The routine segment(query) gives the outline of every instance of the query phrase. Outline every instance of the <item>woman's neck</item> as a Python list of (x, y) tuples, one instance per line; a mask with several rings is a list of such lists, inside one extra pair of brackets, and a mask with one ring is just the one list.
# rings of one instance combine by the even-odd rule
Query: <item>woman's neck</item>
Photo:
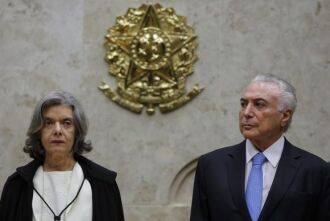
[(66, 171), (73, 170), (73, 168), (75, 164), (76, 161), (74, 160), (73, 156), (68, 157), (52, 156), (47, 156), (46, 154), (45, 160), (43, 166), (43, 170), (46, 171)]

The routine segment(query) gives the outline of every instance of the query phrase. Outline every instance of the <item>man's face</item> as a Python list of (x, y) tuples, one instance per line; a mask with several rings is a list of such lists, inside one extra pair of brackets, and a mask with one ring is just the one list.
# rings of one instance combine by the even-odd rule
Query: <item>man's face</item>
[[(247, 87), (241, 99), (241, 108), (239, 114), (239, 118), (240, 130), (243, 136), (247, 139), (251, 140), (251, 142), (259, 148), (265, 149), (274, 142), (281, 136), (283, 132), (283, 128), (291, 116), (292, 113), (291, 110), (282, 112), (278, 110), (278, 106), (280, 91), (277, 85), (272, 83), (264, 82), (254, 82)], [(260, 143), (262, 147), (259, 146)]]
[(75, 135), (75, 128), (73, 120), (73, 112), (71, 107), (63, 105), (59, 105), (55, 106), (51, 106), (43, 111), (44, 124), (41, 130), (41, 141), (43, 146), (45, 150), (46, 156), (49, 155), (72, 156), (72, 148), (74, 143)]

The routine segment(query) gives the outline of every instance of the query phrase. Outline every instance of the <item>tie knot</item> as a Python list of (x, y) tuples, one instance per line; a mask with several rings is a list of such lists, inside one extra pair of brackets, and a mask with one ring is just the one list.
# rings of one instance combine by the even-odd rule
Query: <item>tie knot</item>
[(254, 156), (253, 159), (253, 165), (261, 165), (265, 162), (266, 158), (263, 154), (264, 153), (260, 153), (260, 152)]

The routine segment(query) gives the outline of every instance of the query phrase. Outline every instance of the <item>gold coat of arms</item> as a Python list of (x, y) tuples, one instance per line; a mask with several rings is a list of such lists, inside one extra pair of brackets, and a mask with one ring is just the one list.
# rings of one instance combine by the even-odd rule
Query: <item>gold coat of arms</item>
[(187, 77), (193, 73), (193, 63), (197, 60), (196, 49), (197, 47), (196, 36), (192, 27), (186, 24), (185, 18), (176, 14), (173, 8), (163, 8), (160, 4), (154, 5), (143, 5), (139, 8), (129, 8), (126, 14), (116, 18), (116, 24), (107, 30), (105, 45), (106, 51), (105, 59), (109, 66), (109, 74), (115, 77), (117, 81), (117, 87), (116, 92), (112, 90), (109, 85), (103, 82), (98, 88), (114, 102), (127, 109), (136, 113), (141, 113), (142, 109), (146, 106), (146, 112), (151, 115), (155, 112), (155, 107), (158, 106), (161, 112), (165, 113), (178, 108), (190, 101), (202, 91), (197, 83), (188, 93), (185, 87)]

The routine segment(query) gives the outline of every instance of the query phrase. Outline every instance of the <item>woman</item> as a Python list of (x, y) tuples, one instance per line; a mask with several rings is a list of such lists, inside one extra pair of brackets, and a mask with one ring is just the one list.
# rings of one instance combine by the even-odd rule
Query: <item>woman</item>
[(115, 180), (116, 173), (102, 167), (83, 157), (82, 153), (91, 151), (92, 147), (91, 143), (85, 141), (87, 130), (87, 120), (79, 103), (71, 94), (63, 91), (53, 91), (40, 100), (35, 109), (27, 134), (26, 144), (23, 150), (30, 155), (33, 161), (22, 167), (17, 168), (16, 172), (8, 178), (3, 189), (0, 204), (0, 221), (102, 221), (123, 221), (124, 217), (119, 190)]

